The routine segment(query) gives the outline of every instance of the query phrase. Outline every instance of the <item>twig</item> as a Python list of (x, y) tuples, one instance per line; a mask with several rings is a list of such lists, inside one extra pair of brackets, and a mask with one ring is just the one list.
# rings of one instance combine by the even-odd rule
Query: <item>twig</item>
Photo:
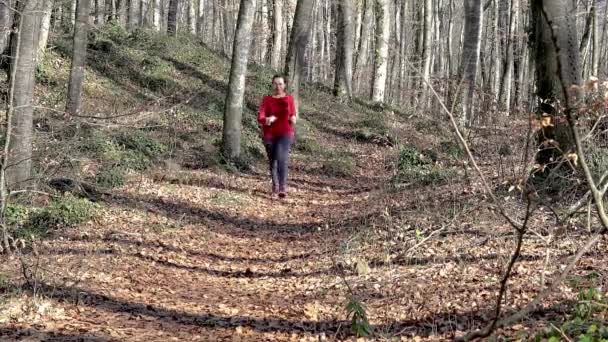
[(523, 244), (523, 238), (525, 234), (528, 221), (532, 212), (533, 212), (531, 199), (528, 196), (528, 201), (526, 211), (526, 215), (522, 227), (517, 230), (517, 244), (504, 274), (501, 280), (501, 286), (496, 301), (494, 314), (494, 318), (491, 323), (487, 325), (484, 329), (480, 331), (478, 330), (466, 335), (462, 339), (458, 339), (458, 341), (469, 341), (473, 339), (488, 337), (494, 330), (498, 322), (500, 316), (502, 305), (502, 301), (507, 289), (507, 284), (514, 266), (518, 259), (521, 253), (521, 248)]

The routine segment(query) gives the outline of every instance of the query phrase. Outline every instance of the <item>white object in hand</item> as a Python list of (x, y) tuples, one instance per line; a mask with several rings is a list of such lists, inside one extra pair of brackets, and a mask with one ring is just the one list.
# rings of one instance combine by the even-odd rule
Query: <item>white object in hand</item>
[(270, 125), (274, 122), (275, 122), (277, 118), (275, 116), (271, 116), (266, 118), (266, 125)]
[(291, 116), (289, 119), (289, 121), (293, 124), (297, 123), (296, 122), (297, 118), (294, 114), (294, 116)]

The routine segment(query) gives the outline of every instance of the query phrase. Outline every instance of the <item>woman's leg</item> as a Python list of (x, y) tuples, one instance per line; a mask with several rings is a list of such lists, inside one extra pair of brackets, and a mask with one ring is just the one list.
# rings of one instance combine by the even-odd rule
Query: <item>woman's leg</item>
[(272, 182), (272, 193), (278, 193), (279, 189), (278, 163), (276, 156), (276, 142), (271, 140), (264, 142), (265, 147), (268, 158)]
[(293, 138), (289, 136), (279, 138), (276, 142), (275, 147), (275, 154), (277, 161), (278, 176), (279, 192), (282, 193), (286, 192), (287, 188), (288, 168), (289, 153)]

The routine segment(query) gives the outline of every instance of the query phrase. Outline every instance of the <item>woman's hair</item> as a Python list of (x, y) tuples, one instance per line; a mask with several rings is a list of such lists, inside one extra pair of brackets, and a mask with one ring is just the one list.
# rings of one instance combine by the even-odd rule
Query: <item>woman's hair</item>
[(287, 85), (287, 81), (286, 77), (282, 74), (277, 74), (273, 75), (271, 82), (274, 82), (275, 79), (280, 78), (284, 80), (285, 85)]

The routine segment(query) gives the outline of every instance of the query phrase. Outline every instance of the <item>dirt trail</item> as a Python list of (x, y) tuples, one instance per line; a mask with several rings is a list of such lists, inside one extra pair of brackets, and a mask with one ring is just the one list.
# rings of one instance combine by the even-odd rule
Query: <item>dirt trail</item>
[[(426, 187), (414, 185), (405, 190), (388, 192), (383, 185), (389, 177), (386, 167), (387, 149), (371, 144), (345, 145), (345, 141), (319, 137), (330, 149), (342, 144), (353, 152), (356, 166), (352, 177), (327, 177), (317, 161), (298, 153), (292, 158), (289, 197), (285, 202), (270, 199), (267, 171), (261, 166), (247, 175), (207, 170), (185, 170), (172, 175), (164, 170), (143, 176), (107, 199), (101, 218), (75, 229), (64, 229), (38, 247), (38, 255), (27, 255), (28, 264), (39, 264), (35, 292), (41, 295), (24, 320), (0, 321), (1, 340), (88, 341), (305, 341), (353, 339), (345, 307), (353, 294), (366, 304), (376, 341), (398, 336), (403, 340), (448, 340), (489, 320), (502, 268), (508, 259), (512, 242), (508, 225), (480, 203), (479, 191), (465, 183)], [(554, 272), (584, 239), (564, 239), (553, 243), (550, 265), (544, 267), (546, 251), (541, 242), (531, 237), (524, 242), (523, 257), (511, 282), (507, 310), (523, 305), (538, 291), (539, 271)], [(527, 324), (533, 328), (536, 320), (546, 320), (561, 314), (576, 294), (565, 287), (543, 305)], [(402, 253), (417, 244), (418, 229), (427, 235), (441, 226), (446, 228), (413, 252)], [(20, 268), (16, 259), (3, 264), (2, 271), (14, 275), (13, 284), (24, 280), (13, 271)], [(385, 243), (373, 243), (373, 233), (387, 230)], [(598, 264), (602, 254), (582, 261), (582, 265)], [(363, 257), (370, 268), (357, 271), (357, 262)], [(31, 290), (21, 294), (20, 303), (31, 302)], [(501, 333), (517, 335), (518, 327)], [(457, 218), (444, 219), (447, 214), (459, 213)], [(536, 229), (544, 224), (540, 216)]]

